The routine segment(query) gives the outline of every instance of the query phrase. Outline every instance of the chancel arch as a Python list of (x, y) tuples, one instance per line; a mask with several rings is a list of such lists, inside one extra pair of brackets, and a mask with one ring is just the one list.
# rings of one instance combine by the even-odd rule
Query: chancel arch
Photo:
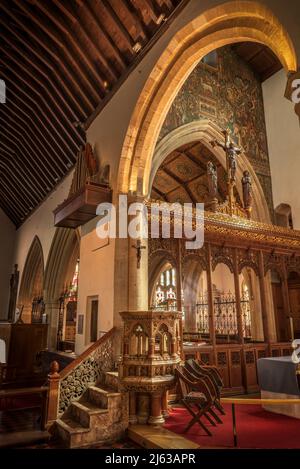
[(25, 323), (42, 322), (42, 316), (44, 312), (43, 286), (44, 284), (44, 259), (42, 246), (39, 239), (36, 235), (33, 240), (27, 256), (22, 276), (18, 300), (18, 306), (21, 315), (20, 319)]
[[(52, 243), (45, 271), (44, 296), (49, 326), (49, 334), (48, 332), (49, 346), (52, 349), (58, 349), (61, 342), (75, 342), (76, 311), (69, 312), (73, 319), (74, 325), (72, 328), (72, 338), (74, 334), (74, 340), (68, 340), (66, 336), (67, 306), (72, 296), (72, 302), (77, 303), (77, 291), (73, 293), (74, 287), (73, 283), (74, 277), (78, 278), (80, 247), (80, 239), (78, 231), (66, 228), (57, 228)], [(73, 305), (76, 309), (76, 305)]]
[(266, 45), (272, 50), (281, 62), (287, 73), (296, 72), (298, 66), (295, 50), (287, 32), (283, 26), (269, 9), (259, 2), (228, 2), (208, 10), (190, 23), (175, 35), (153, 69), (146, 83), (137, 103), (124, 141), (119, 170), (119, 190), (126, 193), (131, 190), (145, 196), (149, 191), (150, 177), (153, 157), (159, 133), (172, 101), (195, 66), (203, 57), (213, 50), (226, 45), (243, 41), (256, 42)]

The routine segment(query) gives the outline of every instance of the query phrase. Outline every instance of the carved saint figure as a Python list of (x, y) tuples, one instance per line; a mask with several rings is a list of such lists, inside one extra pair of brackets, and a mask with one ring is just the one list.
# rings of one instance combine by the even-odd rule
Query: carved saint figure
[(9, 321), (13, 321), (14, 319), (16, 309), (17, 291), (18, 291), (19, 277), (18, 265), (16, 263), (14, 266), (14, 271), (10, 279), (10, 297), (9, 301), (8, 318)]
[(214, 147), (217, 146), (221, 147), (225, 151), (227, 160), (228, 170), (229, 174), (228, 175), (230, 183), (234, 183), (236, 179), (237, 156), (241, 155), (242, 149), (239, 147), (235, 146), (233, 142), (230, 139), (229, 134), (226, 130), (222, 132), (224, 134), (225, 138), (225, 144), (222, 143), (216, 140), (211, 141), (211, 145)]
[(251, 177), (249, 173), (250, 172), (246, 170), (243, 172), (243, 176), (241, 181), (242, 183), (243, 192), (243, 196), (244, 208), (247, 209), (251, 208), (252, 204), (252, 182)]
[(208, 184), (209, 196), (212, 200), (213, 199), (217, 198), (217, 172), (216, 168), (213, 163), (210, 160), (207, 164), (207, 170)]

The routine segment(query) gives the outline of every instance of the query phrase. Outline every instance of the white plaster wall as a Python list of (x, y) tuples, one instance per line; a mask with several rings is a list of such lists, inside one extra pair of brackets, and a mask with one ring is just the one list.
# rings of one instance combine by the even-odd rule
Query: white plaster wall
[(76, 353), (81, 353), (89, 344), (86, 340), (86, 333), (87, 309), (88, 297), (98, 297), (98, 339), (100, 336), (99, 331), (109, 331), (113, 326), (114, 285), (114, 240), (110, 239), (102, 239), (98, 238), (95, 230), (97, 219), (93, 219), (81, 228), (80, 261), (77, 318), (79, 314), (84, 314), (83, 334), (76, 334)]
[(16, 231), (15, 226), (0, 208), (0, 319), (7, 319), (10, 287), (10, 276), (13, 270), (13, 255)]
[(281, 70), (263, 83), (263, 94), (270, 163), (272, 179), (274, 206), (275, 207), (281, 203), (289, 204), (292, 208), (292, 214), (295, 229), (300, 229), (300, 207), (299, 186), (300, 164), (300, 130), (299, 119), (296, 115), (293, 108), (295, 106), (281, 94), (286, 82), (286, 76), (285, 71)]
[(21, 276), (31, 244), (35, 236), (39, 237), (43, 249), (44, 261), (44, 266), (46, 266), (48, 256), (55, 231), (53, 210), (67, 198), (72, 180), (73, 170), (57, 188), (34, 212), (21, 226), (16, 233), (16, 239), (14, 257), (14, 262), (18, 264)]

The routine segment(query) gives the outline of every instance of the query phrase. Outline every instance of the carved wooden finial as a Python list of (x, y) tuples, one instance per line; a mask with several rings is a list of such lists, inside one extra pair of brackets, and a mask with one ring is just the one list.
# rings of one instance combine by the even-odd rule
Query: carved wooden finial
[(52, 361), (50, 365), (50, 374), (53, 378), (53, 376), (57, 376), (59, 372), (59, 363), (56, 361)]

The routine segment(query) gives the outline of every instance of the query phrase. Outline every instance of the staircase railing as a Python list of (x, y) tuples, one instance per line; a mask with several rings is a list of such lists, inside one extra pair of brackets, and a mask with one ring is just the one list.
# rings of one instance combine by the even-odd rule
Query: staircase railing
[(104, 381), (105, 372), (113, 370), (114, 364), (113, 342), (116, 334), (116, 328), (113, 328), (94, 343), (79, 356), (68, 365), (59, 374), (59, 367), (56, 361), (51, 364), (51, 372), (48, 376), (49, 382), (48, 424), (50, 424), (66, 411), (72, 401), (79, 400), (89, 386)]

